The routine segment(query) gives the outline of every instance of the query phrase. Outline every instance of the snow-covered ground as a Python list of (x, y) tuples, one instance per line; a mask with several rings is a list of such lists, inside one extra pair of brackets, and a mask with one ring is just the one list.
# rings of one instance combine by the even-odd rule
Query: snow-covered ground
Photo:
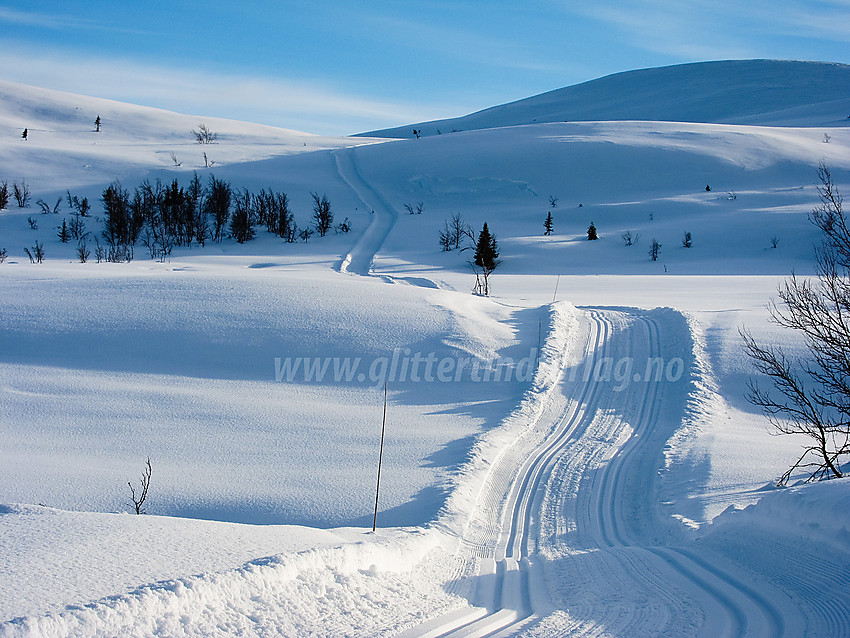
[[(843, 635), (850, 632), (850, 491), (843, 481), (778, 490), (770, 486), (796, 456), (800, 441), (771, 435), (766, 421), (744, 398), (749, 369), (740, 347), (739, 326), (798, 351), (798, 340), (770, 325), (765, 307), (787, 273), (812, 273), (816, 166), (823, 160), (845, 192), (850, 186), (850, 129), (828, 119), (815, 90), (793, 105), (781, 91), (741, 115), (742, 92), (713, 93), (722, 66), (674, 73), (708, 96), (688, 123), (640, 121), (556, 122), (510, 126), (481, 114), (476, 130), (409, 140), (327, 139), (266, 127), (175, 114), (2, 83), (0, 181), (25, 182), (50, 207), (67, 192), (89, 198), (98, 217), (100, 192), (115, 178), (131, 189), (146, 179), (225, 178), (237, 188), (286, 190), (299, 226), (311, 223), (311, 192), (326, 193), (338, 220), (349, 216), (353, 231), (289, 245), (259, 230), (256, 241), (177, 249), (165, 263), (148, 260), (142, 246), (130, 264), (77, 263), (74, 244), (60, 244), (56, 228), (70, 211), (42, 215), (36, 207), (0, 211), (0, 297), (0, 622), (0, 635), (490, 635)], [(469, 251), (440, 251), (437, 233), (455, 213), (477, 232), (485, 220), (500, 242), (502, 264), (492, 277), (492, 298), (473, 297)], [(150, 456), (153, 472), (146, 517), (129, 516), (129, 489)], [(370, 533), (385, 380), (389, 398), (377, 534)], [(641, 109), (663, 106), (667, 73), (643, 73)], [(781, 70), (799, 86), (811, 86), (813, 77), (846, 69), (793, 64)], [(778, 71), (774, 63), (745, 63), (748, 82), (768, 86)], [(190, 134), (202, 122), (220, 134), (216, 144), (199, 145)], [(38, 240), (45, 245), (46, 262), (32, 265), (23, 250)], [(591, 87), (586, 106), (618, 87), (616, 78)], [(646, 254), (653, 238), (662, 244), (657, 263)], [(555, 233), (544, 237), (543, 221), (551, 210)], [(620, 237), (627, 230), (641, 239), (630, 247)], [(585, 241), (591, 221), (601, 240)], [(683, 233), (692, 232), (693, 247), (681, 247)], [(646, 368), (660, 360), (664, 375)]]

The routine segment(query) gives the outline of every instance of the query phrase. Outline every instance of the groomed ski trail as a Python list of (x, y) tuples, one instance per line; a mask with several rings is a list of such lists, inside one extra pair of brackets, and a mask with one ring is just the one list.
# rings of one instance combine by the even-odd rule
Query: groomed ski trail
[[(583, 362), (563, 371), (557, 387), (567, 400), (560, 414), (546, 413), (498, 458), (491, 469), (459, 551), (475, 568), (474, 591), (468, 608), (452, 612), (404, 632), (403, 636), (615, 635), (770, 636), (790, 635), (802, 629), (788, 597), (768, 584), (759, 582), (721, 557), (688, 545), (665, 544), (666, 524), (657, 513), (655, 482), (664, 445), (680, 423), (687, 391), (674, 385), (687, 382), (686, 370), (675, 382), (663, 374), (647, 374), (643, 362), (672, 360), (681, 341), (671, 328), (688, 329), (679, 312), (589, 309), (586, 316)], [(635, 361), (635, 376), (622, 385), (605, 378), (605, 369), (619, 361)], [(562, 593), (559, 585), (579, 574), (589, 582), (582, 596), (574, 596), (575, 586)]]

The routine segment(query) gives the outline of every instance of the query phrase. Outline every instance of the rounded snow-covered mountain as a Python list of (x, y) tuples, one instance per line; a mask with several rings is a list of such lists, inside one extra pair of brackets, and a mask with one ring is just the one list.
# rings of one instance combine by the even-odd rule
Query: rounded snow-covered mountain
[(735, 60), (695, 63), (623, 72), (476, 112), (465, 116), (369, 132), (369, 136), (412, 137), (414, 128), (423, 136), (450, 133), (458, 131), (565, 121), (606, 121), (629, 120), (743, 124), (778, 126), (829, 126), (850, 125), (850, 65), (817, 62), (762, 60)]

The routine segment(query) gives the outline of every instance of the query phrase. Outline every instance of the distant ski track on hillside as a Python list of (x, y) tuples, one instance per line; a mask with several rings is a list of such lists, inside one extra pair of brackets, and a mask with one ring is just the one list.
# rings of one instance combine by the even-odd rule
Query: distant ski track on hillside
[(374, 259), (399, 217), (398, 213), (379, 191), (368, 184), (361, 175), (356, 160), (354, 149), (345, 149), (332, 152), (338, 174), (371, 213), (370, 223), (350, 252), (342, 258), (338, 268), (339, 272), (370, 276)]

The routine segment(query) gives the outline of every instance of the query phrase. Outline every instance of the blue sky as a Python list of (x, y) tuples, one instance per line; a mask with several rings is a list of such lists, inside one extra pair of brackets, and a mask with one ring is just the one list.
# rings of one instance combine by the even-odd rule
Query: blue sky
[(850, 0), (698, 0), (589, 0), (489, 1), (326, 1), (182, 2), (178, 0), (3, 1), (0, 10), (0, 63), (3, 79), (190, 113), (247, 120), (322, 134), (347, 134), (429, 119), (454, 116), (621, 71), (703, 60), (750, 58), (804, 59), (850, 63)]

